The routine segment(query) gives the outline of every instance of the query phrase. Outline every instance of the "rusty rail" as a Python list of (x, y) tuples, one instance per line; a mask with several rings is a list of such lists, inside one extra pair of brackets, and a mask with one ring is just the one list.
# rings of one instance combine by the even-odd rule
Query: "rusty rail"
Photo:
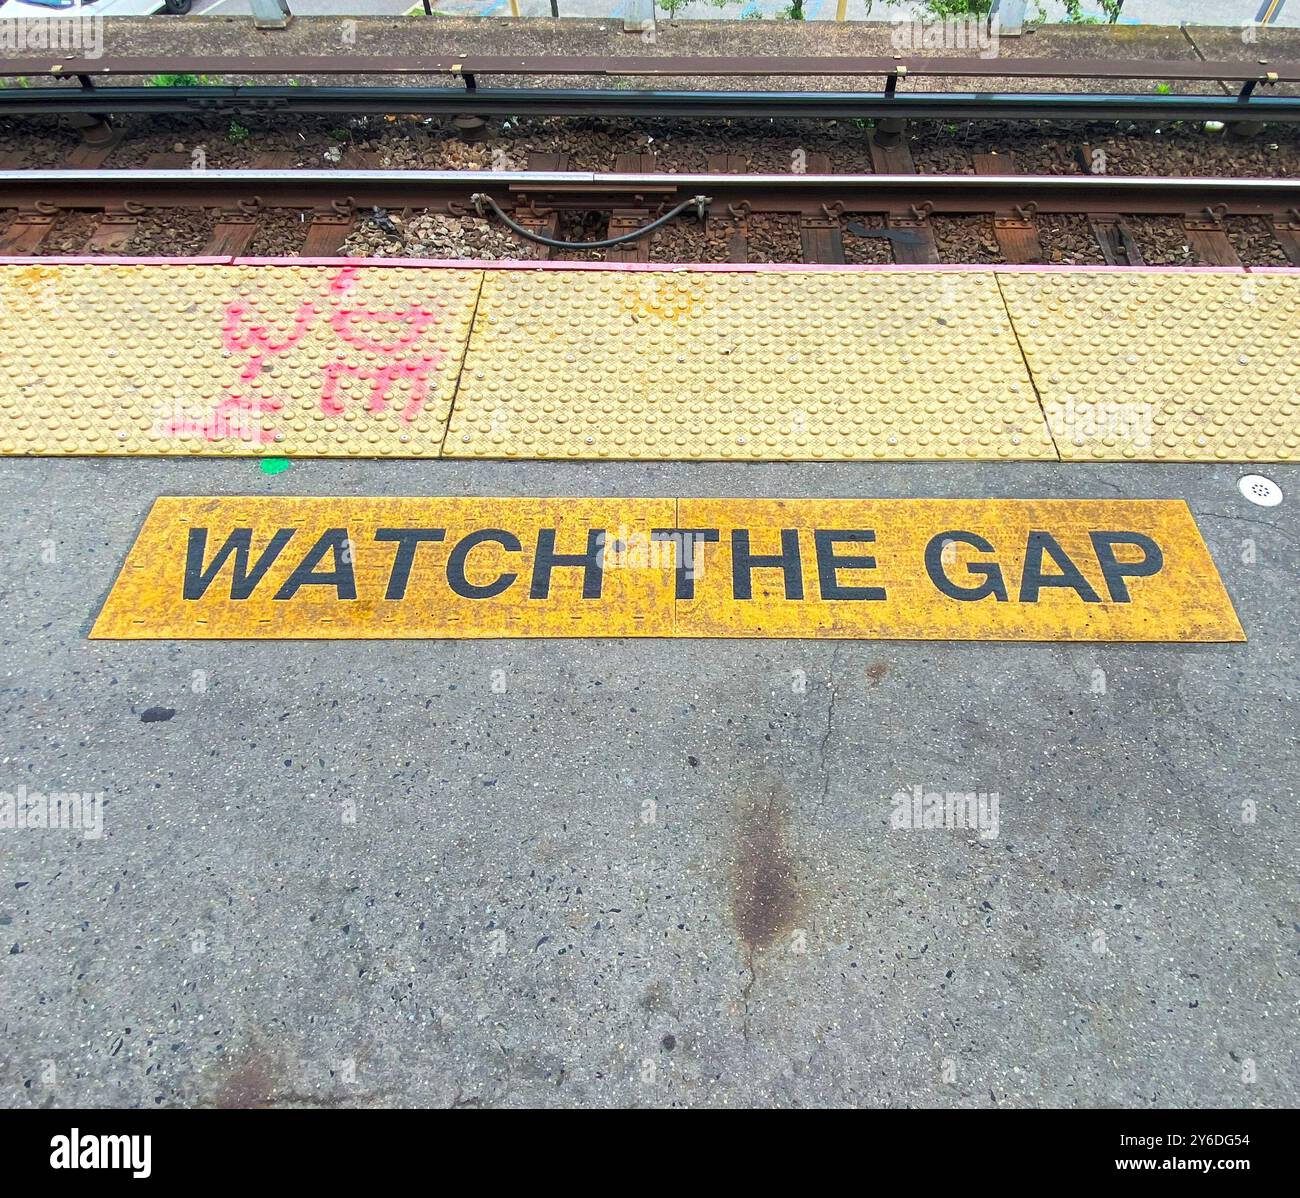
[(637, 174), (569, 172), (322, 170), (28, 170), (0, 172), (0, 207), (30, 212), (79, 209), (202, 208), (251, 211), (274, 207), (321, 211), (418, 208), (466, 214), (476, 193), (489, 194), (504, 210), (604, 210), (634, 206), (661, 211), (701, 193), (711, 196), (716, 213), (731, 208), (757, 213), (820, 214), (829, 209), (839, 213), (973, 213), (1021, 209), (1041, 213), (1125, 212), (1176, 215), (1204, 212), (1220, 215), (1279, 215), (1300, 211), (1300, 179), (1103, 176), (1082, 175), (690, 174)]

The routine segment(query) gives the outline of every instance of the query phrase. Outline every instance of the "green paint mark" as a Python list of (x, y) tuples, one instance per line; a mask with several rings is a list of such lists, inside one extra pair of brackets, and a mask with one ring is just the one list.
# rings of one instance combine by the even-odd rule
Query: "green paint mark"
[(260, 460), (260, 468), (266, 475), (277, 475), (289, 469), (291, 465), (290, 459), (283, 457), (267, 457)]

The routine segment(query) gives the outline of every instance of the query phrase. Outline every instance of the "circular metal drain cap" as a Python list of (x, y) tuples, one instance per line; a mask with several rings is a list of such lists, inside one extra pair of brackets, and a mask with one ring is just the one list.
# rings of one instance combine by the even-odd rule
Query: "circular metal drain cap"
[(1239, 479), (1238, 487), (1242, 495), (1253, 504), (1265, 507), (1277, 506), (1282, 502), (1283, 494), (1279, 486), (1265, 476), (1252, 474)]

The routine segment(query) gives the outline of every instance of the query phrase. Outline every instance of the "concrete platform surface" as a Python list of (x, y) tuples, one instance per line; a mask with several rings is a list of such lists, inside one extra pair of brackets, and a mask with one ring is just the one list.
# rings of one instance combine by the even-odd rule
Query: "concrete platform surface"
[[(1246, 504), (1229, 465), (586, 463), (411, 461), (301, 462), (273, 477), (248, 460), (22, 459), (0, 462), (4, 733), (0, 790), (103, 794), (103, 828), (3, 831), (0, 1101), (7, 1105), (560, 1105), (785, 1104), (1284, 1106), (1300, 1101), (1296, 1039), (1296, 658), (1299, 470), (1270, 470), (1290, 497), (1270, 510)], [(86, 640), (91, 620), (156, 494), (1032, 496), (1186, 498), (1250, 637), (1245, 645), (1145, 646), (769, 641), (123, 643)], [(913, 798), (948, 791), (984, 796), (978, 826), (915, 827)]]

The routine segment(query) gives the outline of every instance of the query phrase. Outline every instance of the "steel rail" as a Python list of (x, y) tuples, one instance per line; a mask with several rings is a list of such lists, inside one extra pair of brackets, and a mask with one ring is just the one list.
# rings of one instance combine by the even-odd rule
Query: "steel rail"
[(1249, 60), (1080, 59), (1036, 57), (844, 56), (790, 57), (758, 56), (453, 56), (435, 58), (373, 55), (292, 56), (163, 56), (120, 58), (33, 57), (0, 59), (0, 76), (110, 77), (185, 74), (218, 76), (449, 75), (471, 83), (477, 75), (633, 77), (833, 77), (837, 76), (1105, 79), (1300, 83), (1300, 62), (1255, 57)]
[(934, 92), (833, 92), (657, 91), (616, 89), (523, 88), (244, 86), (143, 87), (115, 86), (91, 88), (53, 86), (0, 90), (0, 117), (70, 114), (175, 114), (231, 116), (285, 113), (368, 115), (411, 114), (481, 117), (546, 116), (666, 119), (682, 118), (978, 120), (1295, 122), (1300, 120), (1300, 96), (1227, 95)]
[(713, 212), (800, 213), (983, 213), (1020, 210), (1042, 213), (1119, 213), (1245, 215), (1291, 214), (1300, 223), (1300, 179), (1159, 177), (1071, 175), (687, 174), (639, 174), (572, 172), (325, 170), (27, 170), (0, 172), (0, 207), (36, 213), (75, 209), (139, 211), (151, 207), (183, 207), (249, 211), (278, 207), (338, 213), (373, 208), (427, 208), (465, 214), (472, 212), (471, 197), (481, 192), (511, 210), (597, 210), (632, 207), (663, 210), (700, 194), (711, 196)]

